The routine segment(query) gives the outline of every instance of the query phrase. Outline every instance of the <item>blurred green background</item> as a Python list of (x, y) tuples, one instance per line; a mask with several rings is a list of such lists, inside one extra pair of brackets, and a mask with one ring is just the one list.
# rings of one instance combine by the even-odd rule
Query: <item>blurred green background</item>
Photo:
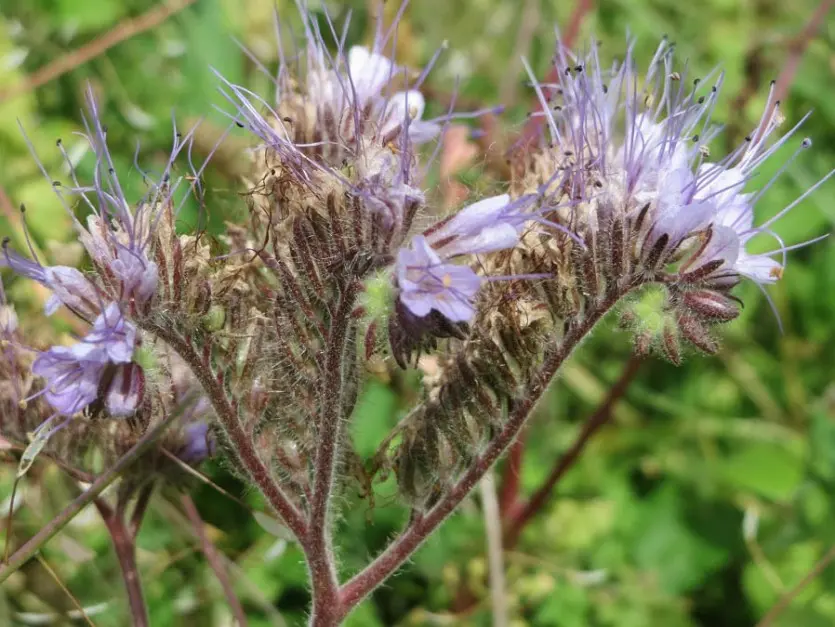
[[(713, 359), (691, 354), (679, 369), (655, 358), (647, 361), (614, 412), (614, 417), (559, 486), (557, 496), (505, 557), (512, 626), (752, 626), (835, 545), (835, 247), (829, 241), (792, 253), (784, 280), (770, 290), (785, 327), (783, 335), (765, 299), (752, 284), (738, 289), (746, 305), (740, 319), (726, 327), (721, 354)], [(78, 137), (84, 88), (89, 82), (101, 101), (112, 152), (124, 184), (137, 196), (144, 189), (141, 175), (131, 167), (138, 141), (143, 168), (160, 171), (171, 141), (171, 113), (183, 129), (206, 115), (194, 156), (199, 159), (223, 125), (212, 66), (231, 80), (269, 95), (269, 82), (235, 44), (236, 37), (270, 67), (276, 55), (269, 0), (203, 0), (168, 3), (172, 16), (155, 24), (163, 5), (146, 0), (0, 0), (0, 234), (20, 234), (17, 206), (24, 202), (34, 241), (47, 258), (70, 263), (80, 255), (66, 216), (32, 158), (17, 123), (18, 119), (52, 176), (65, 176), (54, 141), (61, 137), (82, 174), (93, 167)], [(636, 56), (645, 65), (662, 35), (670, 35), (697, 76), (720, 64), (727, 75), (717, 118), (729, 126), (714, 148), (722, 152), (740, 141), (759, 117), (769, 85), (801, 42), (797, 37), (818, 7), (818, 2), (765, 0), (609, 0), (595, 4), (582, 22), (580, 42), (596, 36), (607, 59), (623, 54), (626, 31), (637, 37)], [(462, 100), (477, 106), (506, 102), (505, 131), (518, 132), (532, 98), (516, 59), (524, 53), (543, 77), (553, 50), (553, 23), (566, 28), (577, 1), (539, 0), (413, 0), (397, 33), (401, 62), (420, 67), (445, 39), (450, 44), (428, 82), (428, 92), (445, 101), (460, 76)], [(477, 499), (471, 499), (421, 550), (410, 565), (351, 616), (350, 625), (490, 625), (484, 523)], [(249, 511), (204, 485), (194, 495), (254, 625), (302, 625), (308, 600), (300, 551), (261, 526)], [(153, 625), (232, 625), (225, 600), (170, 490), (158, 493), (139, 539), (139, 561)], [(630, 354), (629, 339), (608, 323), (575, 355), (533, 423), (521, 482), (523, 491), (533, 491), (616, 380)], [(758, 205), (760, 219), (773, 214), (835, 166), (835, 17), (829, 15), (806, 47), (784, 108), (789, 126), (814, 108), (803, 133), (816, 141)], [(128, 624), (126, 602), (108, 536), (96, 515), (88, 511), (45, 547), (43, 556), (98, 626)], [(73, 606), (43, 567), (33, 561), (0, 589), (0, 625), (83, 624), (60, 616)], [(357, 568), (382, 547), (404, 518), (384, 485), (371, 507), (348, 490), (340, 540), (346, 572)], [(65, 478), (46, 462), (27, 475), (15, 519), (16, 538), (29, 537), (69, 499)], [(353, 435), (360, 453), (370, 453), (408, 401), (397, 380), (371, 379), (356, 415)], [(810, 581), (774, 624), (800, 627), (835, 626), (835, 566)], [(831, 230), (835, 215), (832, 180), (778, 224), (776, 231), (790, 244)], [(222, 151), (206, 176), (211, 229), (241, 211), (233, 151)], [(35, 323), (43, 296), (28, 284), (4, 277), (24, 322), (46, 342), (66, 328), (60, 319), (54, 329)], [(366, 41), (375, 2), (329, 3), (337, 19), (353, 9), (350, 41)], [(214, 462), (203, 469), (220, 485), (260, 508), (258, 498)], [(132, 33), (142, 31), (79, 65), (72, 51), (98, 40)], [(461, 181), (485, 188), (494, 184), (477, 158), (456, 174)], [(0, 495), (8, 496), (16, 467), (11, 457), (0, 469)], [(53, 78), (38, 71), (61, 58), (72, 69)], [(195, 225), (199, 207), (193, 202), (180, 217), (183, 230)], [(280, 18), (299, 22), (291, 1), (277, 0)]]

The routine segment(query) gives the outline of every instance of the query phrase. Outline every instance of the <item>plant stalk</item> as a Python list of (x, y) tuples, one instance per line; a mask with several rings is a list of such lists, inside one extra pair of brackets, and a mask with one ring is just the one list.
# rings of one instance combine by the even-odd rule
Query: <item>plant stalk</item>
[(637, 285), (633, 285), (611, 293), (593, 310), (589, 311), (581, 322), (569, 328), (564, 337), (549, 348), (538, 372), (531, 380), (526, 394), (515, 403), (504, 426), (481, 454), (477, 456), (455, 485), (441, 497), (437, 504), (425, 513), (416, 515), (406, 530), (365, 569), (350, 580), (340, 590), (340, 599), (344, 615), (398, 569), (443, 522), (475, 487), (489, 469), (513, 442), (547, 389), (559, 369), (573, 351), (606, 313), (629, 291)]
[(308, 524), (308, 535), (302, 543), (308, 562), (312, 586), (313, 606), (311, 625), (322, 627), (337, 623), (341, 612), (338, 592), (339, 588), (334, 559), (329, 514), (335, 469), (338, 461), (342, 422), (346, 359), (355, 359), (353, 355), (346, 355), (346, 348), (350, 342), (351, 316), (358, 287), (356, 281), (352, 281), (343, 289), (332, 323), (325, 347), (324, 379), (320, 393), (322, 408), (318, 422), (318, 445), (316, 454), (313, 487), (313, 496)]
[(276, 512), (284, 521), (297, 538), (302, 539), (306, 533), (306, 524), (304, 518), (290, 499), (274, 479), (269, 469), (261, 459), (253, 444), (252, 440), (243, 428), (236, 412), (226, 395), (225, 391), (211, 371), (205, 365), (191, 343), (172, 330), (161, 325), (151, 324), (142, 327), (169, 344), (187, 364), (207, 395), (218, 418), (222, 424), (242, 465)]
[(136, 554), (135, 537), (130, 531), (124, 520), (105, 503), (98, 498), (94, 502), (109, 532), (122, 574), (130, 609), (132, 623), (134, 627), (150, 627), (149, 617), (136, 561)]

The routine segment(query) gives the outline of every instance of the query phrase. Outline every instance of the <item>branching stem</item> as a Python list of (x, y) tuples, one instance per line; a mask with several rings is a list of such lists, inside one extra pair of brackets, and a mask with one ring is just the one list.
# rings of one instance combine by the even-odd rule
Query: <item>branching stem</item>
[(180, 336), (177, 332), (162, 325), (152, 324), (144, 324), (144, 328), (166, 342), (187, 364), (207, 395), (218, 418), (229, 437), (242, 465), (277, 513), (284, 521), (297, 538), (304, 538), (306, 533), (306, 524), (301, 514), (291, 500), (274, 479), (268, 468), (261, 459), (253, 444), (251, 437), (246, 433), (234, 408), (227, 397), (226, 392), (210, 370), (205, 366), (201, 357), (189, 341)]
[(337, 624), (342, 614), (338, 592), (339, 588), (333, 554), (329, 512), (335, 468), (337, 463), (342, 421), (346, 360), (356, 358), (347, 354), (346, 348), (350, 343), (351, 315), (356, 297), (358, 285), (353, 280), (343, 289), (326, 342), (324, 378), (320, 392), (322, 410), (318, 420), (318, 443), (315, 461), (313, 492), (308, 528), (308, 535), (302, 542), (310, 569), (313, 597), (313, 610), (311, 624), (320, 627)]
[(38, 551), (49, 540), (53, 537), (85, 507), (91, 503), (133, 463), (143, 454), (155, 444), (158, 439), (177, 419), (176, 413), (149, 431), (108, 470), (96, 479), (90, 487), (70, 503), (67, 507), (48, 523), (34, 536), (16, 551), (0, 569), (0, 584), (4, 581)]
[(131, 532), (123, 517), (102, 500), (97, 498), (94, 502), (108, 530), (121, 570), (129, 603), (131, 619), (134, 627), (149, 627), (150, 623), (139, 574), (136, 562), (136, 552), (135, 537)]
[(455, 484), (443, 495), (435, 506), (425, 513), (414, 517), (406, 530), (365, 569), (344, 585), (340, 590), (341, 610), (346, 614), (403, 564), (415, 551), (444, 521), (476, 486), (479, 481), (514, 440), (560, 368), (567, 358), (604, 315), (630, 290), (632, 286), (621, 291), (611, 293), (594, 309), (589, 311), (579, 323), (569, 328), (564, 337), (552, 344), (546, 352), (544, 361), (537, 374), (531, 379), (527, 391), (513, 406), (504, 426), (481, 454), (477, 456)]

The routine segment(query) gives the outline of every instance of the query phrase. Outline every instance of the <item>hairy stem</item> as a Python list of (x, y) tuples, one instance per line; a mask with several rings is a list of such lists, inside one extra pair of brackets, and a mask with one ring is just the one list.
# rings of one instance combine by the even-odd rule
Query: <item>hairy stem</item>
[(148, 432), (126, 453), (109, 469), (96, 479), (90, 487), (70, 503), (67, 507), (48, 523), (34, 536), (16, 551), (6, 562), (0, 570), (0, 584), (34, 555), (48, 541), (73, 519), (82, 509), (91, 503), (109, 486), (120, 476), (123, 471), (127, 468), (156, 443), (157, 439), (176, 421), (178, 416), (174, 414), (167, 420), (161, 422)]
[(96, 499), (94, 502), (108, 530), (121, 570), (130, 608), (132, 624), (136, 627), (150, 627), (148, 614), (136, 561), (135, 537), (130, 531), (125, 523), (125, 520), (100, 499)]
[(641, 358), (633, 355), (628, 361), (620, 377), (596, 411), (588, 418), (574, 443), (557, 461), (546, 479), (526, 504), (519, 506), (508, 514), (506, 518), (505, 545), (509, 548), (515, 546), (524, 527), (545, 505), (559, 481), (574, 464), (591, 438), (608, 422), (615, 404), (625, 393), (638, 371), (641, 363)]
[(264, 464), (255, 448), (252, 440), (242, 427), (235, 409), (227, 397), (223, 387), (203, 361), (191, 343), (172, 330), (161, 325), (142, 325), (149, 331), (167, 343), (186, 363), (208, 397), (217, 416), (229, 437), (239, 459), (252, 480), (259, 488), (275, 511), (300, 540), (306, 533), (306, 524), (300, 512), (274, 479), (268, 467)]
[(334, 315), (325, 348), (324, 378), (320, 392), (321, 412), (318, 418), (318, 444), (316, 453), (312, 500), (308, 528), (308, 534), (303, 543), (310, 570), (313, 598), (313, 612), (310, 625), (323, 626), (337, 624), (341, 611), (339, 607), (338, 584), (332, 546), (329, 512), (335, 469), (338, 462), (338, 452), (342, 426), (346, 360), (355, 358), (346, 354), (346, 347), (350, 344), (351, 315), (357, 291), (357, 283), (352, 281), (344, 288)]
[(523, 429), (520, 433), (510, 449), (507, 460), (505, 464), (502, 478), (500, 498), (500, 510), (504, 518), (513, 509), (518, 505), (521, 473), (525, 449), (525, 432)]
[(206, 534), (205, 525), (193, 500), (188, 494), (183, 494), (180, 498), (185, 513), (188, 518), (201, 545), (201, 549), (220, 584), (232, 612), (239, 627), (247, 627), (246, 615), (235, 593), (231, 581), (222, 561), (218, 550)]
[(579, 323), (569, 328), (564, 337), (550, 346), (538, 372), (531, 380), (524, 396), (515, 402), (504, 426), (458, 480), (429, 511), (415, 516), (407, 529), (364, 570), (349, 581), (340, 589), (340, 598), (345, 614), (400, 567), (446, 518), (455, 510), (502, 454), (513, 442), (555, 375), (566, 359), (596, 324), (629, 289), (619, 292), (613, 292), (595, 309), (589, 311)]

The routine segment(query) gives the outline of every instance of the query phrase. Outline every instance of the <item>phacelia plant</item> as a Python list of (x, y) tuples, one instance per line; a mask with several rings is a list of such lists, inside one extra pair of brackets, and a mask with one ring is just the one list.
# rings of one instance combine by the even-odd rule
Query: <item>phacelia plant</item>
[[(346, 47), (344, 32), (320, 32), (320, 24), (303, 10), (304, 42), (295, 58), (281, 58), (272, 101), (217, 76), (231, 126), (246, 128), (253, 138), (242, 197), (248, 218), (228, 227), (219, 245), (198, 233), (177, 233), (178, 191), (200, 179), (203, 167), (181, 176), (175, 164), (191, 148), (192, 136), (175, 133), (169, 164), (143, 198), (126, 198), (108, 151), (106, 128), (91, 92), (86, 137), (97, 161), (91, 181), (79, 181), (70, 165), (71, 184), (54, 184), (89, 258), (83, 268), (45, 265), (32, 249), (22, 253), (4, 239), (0, 264), (48, 289), (47, 315), (65, 307), (86, 329), (71, 345), (29, 346), (9, 303), (0, 305), (2, 435), (25, 449), (31, 440), (74, 473), (97, 472), (85, 466), (88, 449), (106, 450), (109, 466), (158, 425), (172, 425), (143, 455), (154, 464), (134, 464), (121, 473), (118, 512), (137, 501), (160, 473), (174, 478), (171, 457), (190, 466), (215, 453), (259, 491), (306, 553), (312, 596), (311, 625), (335, 625), (400, 566), (465, 498), (513, 441), (566, 359), (608, 313), (618, 308), (640, 354), (656, 350), (677, 364), (686, 346), (715, 354), (719, 326), (737, 317), (741, 303), (733, 289), (744, 279), (763, 287), (782, 279), (789, 249), (770, 228), (818, 186), (763, 223), (755, 224), (753, 208), (774, 180), (755, 185), (754, 174), (787, 143), (806, 151), (812, 143), (796, 136), (800, 123), (782, 135), (780, 104), (770, 97), (761, 120), (737, 150), (725, 156), (711, 154), (712, 141), (722, 130), (711, 122), (723, 77), (690, 78), (673, 66), (673, 48), (664, 40), (645, 71), (637, 69), (630, 46), (623, 61), (605, 69), (594, 45), (581, 57), (558, 45), (554, 60), (559, 80), (543, 84), (527, 69), (541, 107), (541, 134), (514, 154), (508, 193), (485, 197), (439, 219), (423, 179), (433, 143), (441, 141), (447, 121), (484, 112), (426, 118), (422, 85), (433, 64), (417, 72), (392, 58), (394, 28), (379, 28), (372, 47)], [(395, 473), (402, 503), (411, 510), (408, 525), (368, 567), (342, 582), (332, 534), (341, 492), (359, 470), (368, 484)], [(423, 354), (437, 358), (437, 373), (425, 378), (422, 397), (368, 461), (359, 458), (346, 434), (368, 364), (374, 359), (413, 369)], [(634, 305), (647, 290), (658, 296), (661, 323), (646, 326)], [(748, 249), (752, 237), (769, 234), (777, 244), (765, 255)], [(378, 302), (371, 306), (366, 295), (373, 283)], [(0, 570), (4, 579), (20, 560)]]

